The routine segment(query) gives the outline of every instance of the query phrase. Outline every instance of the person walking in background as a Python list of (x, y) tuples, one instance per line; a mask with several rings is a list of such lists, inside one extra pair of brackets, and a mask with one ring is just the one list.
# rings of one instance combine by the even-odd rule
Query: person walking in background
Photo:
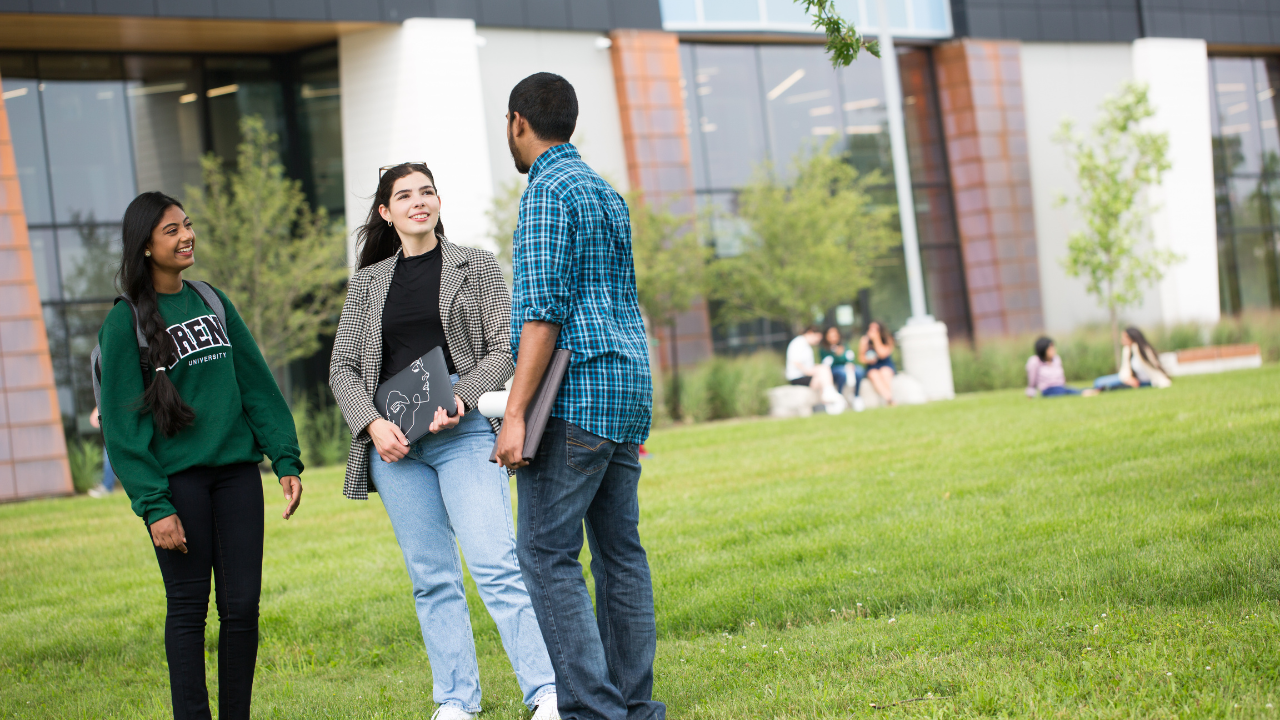
[(892, 388), (892, 380), (897, 370), (891, 357), (895, 349), (895, 342), (892, 334), (886, 333), (883, 324), (878, 321), (872, 321), (868, 326), (866, 333), (859, 340), (858, 356), (866, 365), (866, 377), (876, 392), (888, 406), (895, 406)]
[[(102, 498), (112, 493), (116, 482), (116, 478), (103, 442), (103, 471), (101, 484), (89, 490), (88, 494), (94, 498)], [(92, 427), (101, 429), (99, 409), (96, 405), (90, 415), (89, 421)]]
[[(174, 717), (179, 720), (211, 718), (205, 679), (205, 626), (212, 573), (217, 583), (219, 716), (223, 720), (248, 720), (256, 661), (264, 527), (262, 478), (258, 466), (265, 452), (279, 478), (286, 502), (283, 518), (290, 519), (300, 503), (302, 463), (292, 415), (248, 328), (227, 296), (205, 284), (199, 291), (181, 273), (194, 264), (195, 232), (179, 201), (156, 191), (135, 197), (124, 213), (119, 281), (129, 302), (117, 302), (98, 333), (101, 350), (101, 421), (107, 454), (116, 461), (122, 486), (149, 530), (166, 588), (165, 644)], [(148, 340), (146, 357), (141, 356), (139, 335)], [(137, 308), (137, 330), (131, 305)]]
[(855, 352), (843, 344), (841, 334), (837, 327), (831, 326), (825, 330), (819, 349), (820, 361), (830, 368), (837, 392), (843, 394), (850, 373), (854, 375), (853, 410), (861, 412), (864, 408), (863, 402), (858, 396), (861, 383), (865, 375), (863, 368), (857, 364)]
[[(555, 670), (561, 717), (579, 720), (664, 719), (666, 706), (652, 699), (656, 630), (650, 569), (638, 531), (639, 446), (647, 437), (651, 422), (652, 394), (648, 347), (636, 292), (628, 208), (623, 198), (583, 161), (571, 141), (579, 108), (574, 88), (558, 74), (537, 73), (522, 80), (510, 92), (506, 136), (517, 170), (530, 180), (520, 202), (518, 228), (513, 241), (513, 304), (510, 344), (517, 367), (495, 453), (501, 465), (518, 469), (518, 550), (520, 563)], [(525, 413), (556, 348), (569, 349), (571, 357), (539, 446), (525, 462)], [(579, 561), (585, 525), (596, 589), (594, 611)]]
[(1169, 388), (1172, 383), (1160, 362), (1159, 355), (1140, 330), (1132, 325), (1121, 332), (1122, 356), (1118, 373), (1097, 378), (1094, 383), (1094, 388), (1100, 391), (1146, 387)]
[[(481, 711), (480, 676), (459, 554), (459, 544), (482, 599), (493, 618), (528, 707), (535, 710), (534, 720), (558, 718), (553, 669), (517, 562), (508, 473), (489, 462), (499, 421), (486, 420), (475, 408), (482, 393), (501, 389), (512, 374), (510, 342), (510, 297), (494, 254), (448, 242), (440, 216), (441, 201), (432, 172), (424, 163), (409, 162), (383, 169), (365, 225), (359, 229), (358, 270), (352, 279), (336, 333), (330, 368), (330, 385), (352, 433), (343, 495), (365, 501), (370, 491), (378, 491), (403, 554), (432, 671), (435, 720), (468, 720)], [(409, 445), (399, 427), (380, 415), (374, 403), (376, 388), (437, 347), (441, 348), (454, 384), (456, 417), (438, 408), (428, 433)]]
[(1067, 386), (1062, 362), (1052, 339), (1042, 336), (1036, 340), (1034, 347), (1035, 353), (1026, 361), (1027, 385), (1025, 392), (1028, 398), (1034, 398), (1038, 392), (1043, 397), (1055, 397), (1069, 395), (1096, 395), (1098, 391), (1094, 388), (1083, 391)]
[(822, 340), (823, 335), (815, 325), (807, 327), (789, 343), (786, 353), (785, 377), (791, 385), (804, 386), (812, 389), (829, 414), (839, 414), (844, 410), (845, 404), (836, 387), (831, 366), (824, 363), (818, 363), (815, 358), (815, 348)]

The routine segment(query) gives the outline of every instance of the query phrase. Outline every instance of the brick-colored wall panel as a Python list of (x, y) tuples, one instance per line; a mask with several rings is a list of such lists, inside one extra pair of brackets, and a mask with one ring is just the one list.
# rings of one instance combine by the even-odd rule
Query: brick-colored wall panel
[[(0, 500), (73, 493), (45, 325), (41, 309), (11, 137), (4, 101), (0, 97), (0, 389), (0, 445)], [(14, 456), (41, 459), (13, 464), (10, 459)]]
[(40, 388), (46, 388), (54, 384), (51, 367), (46, 356), (39, 354), (12, 354), (4, 355), (0, 364), (0, 387), (10, 391), (19, 389)]

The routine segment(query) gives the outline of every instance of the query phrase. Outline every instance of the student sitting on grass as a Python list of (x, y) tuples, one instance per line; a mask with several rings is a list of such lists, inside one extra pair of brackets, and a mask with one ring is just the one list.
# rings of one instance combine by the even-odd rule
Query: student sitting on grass
[(1030, 357), (1026, 363), (1027, 381), (1026, 396), (1034, 398), (1038, 392), (1042, 397), (1053, 397), (1069, 395), (1095, 395), (1099, 391), (1092, 389), (1082, 391), (1065, 385), (1065, 374), (1061, 359), (1058, 355), (1053, 339), (1041, 336), (1034, 344), (1035, 354)]
[(1161, 365), (1158, 354), (1138, 328), (1130, 326), (1121, 333), (1122, 357), (1118, 373), (1097, 378), (1094, 383), (1094, 388), (1100, 391), (1147, 387), (1166, 388), (1171, 386), (1171, 381)]

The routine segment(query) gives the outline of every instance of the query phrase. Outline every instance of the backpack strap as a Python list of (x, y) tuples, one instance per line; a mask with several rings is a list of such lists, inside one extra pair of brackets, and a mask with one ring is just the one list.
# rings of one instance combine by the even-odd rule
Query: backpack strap
[(224, 305), (215, 290), (209, 283), (202, 281), (190, 281), (184, 280), (185, 283), (195, 290), (209, 308), (215, 312), (225, 332), (227, 330), (226, 313)]
[(143, 330), (141, 319), (136, 305), (127, 294), (121, 294), (115, 298), (114, 303), (125, 302), (129, 307), (133, 316), (136, 336), (139, 349), (139, 362), (143, 380), (144, 390), (149, 387), (152, 379), (152, 370), (149, 359), (149, 342)]

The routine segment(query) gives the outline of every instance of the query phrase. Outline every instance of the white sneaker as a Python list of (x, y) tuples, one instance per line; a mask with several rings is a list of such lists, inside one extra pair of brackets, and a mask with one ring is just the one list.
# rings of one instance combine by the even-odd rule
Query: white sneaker
[(560, 720), (556, 693), (550, 693), (542, 697), (533, 714), (532, 720)]
[(866, 409), (864, 401), (859, 397), (855, 397), (853, 404), (853, 410), (856, 412), (862, 412)]
[(473, 720), (475, 716), (455, 706), (449, 705), (440, 705), (431, 717), (431, 720)]
[(88, 491), (88, 495), (93, 498), (103, 498), (108, 496), (109, 492), (102, 485), (98, 485)]

